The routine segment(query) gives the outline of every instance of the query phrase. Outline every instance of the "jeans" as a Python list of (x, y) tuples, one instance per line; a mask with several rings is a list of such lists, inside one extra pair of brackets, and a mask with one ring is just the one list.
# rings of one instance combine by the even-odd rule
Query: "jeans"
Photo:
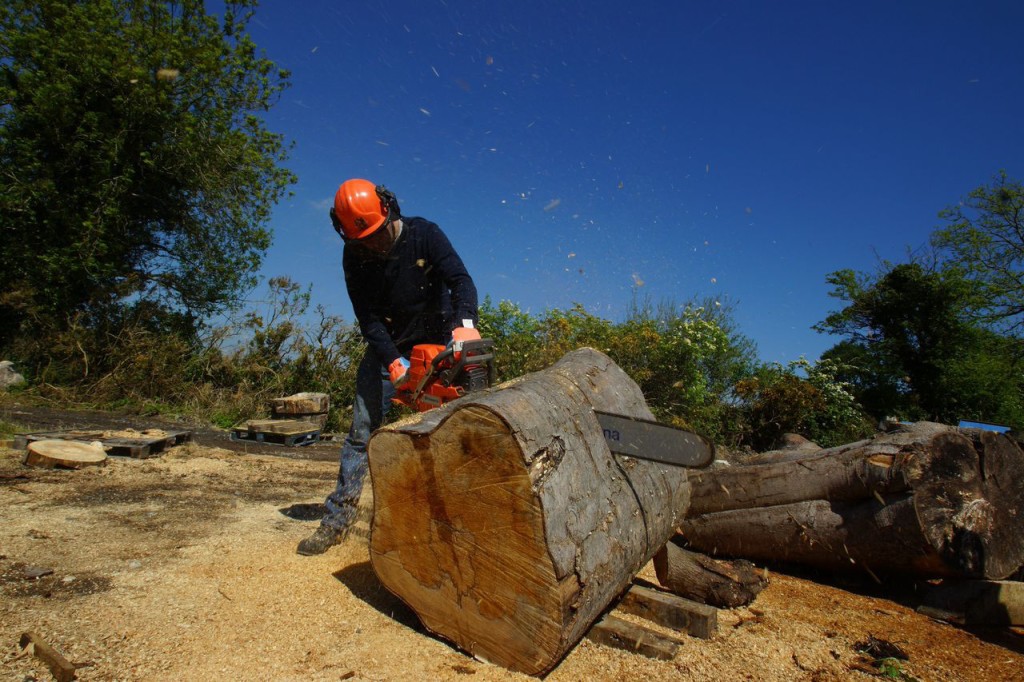
[(346, 530), (355, 519), (356, 507), (368, 468), (367, 444), (371, 435), (382, 423), (391, 406), (391, 400), (395, 392), (387, 371), (371, 350), (367, 350), (357, 370), (356, 383), (356, 396), (353, 408), (353, 419), (351, 428), (341, 448), (340, 465), (336, 488), (326, 499), (327, 514), (321, 519), (321, 524), (340, 532)]

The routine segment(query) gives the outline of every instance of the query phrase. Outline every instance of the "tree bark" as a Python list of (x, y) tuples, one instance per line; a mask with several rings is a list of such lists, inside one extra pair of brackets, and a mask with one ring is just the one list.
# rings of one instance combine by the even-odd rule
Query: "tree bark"
[(610, 454), (593, 409), (652, 420), (639, 387), (606, 356), (590, 348), (569, 353), (553, 367), (377, 430), (368, 447), (374, 502), (370, 547), (371, 563), (383, 584), (415, 610), (425, 627), (475, 656), (531, 675), (551, 670), (674, 532), (690, 501), (686, 470)]
[(921, 422), (872, 439), (827, 450), (801, 459), (700, 471), (691, 476), (692, 503), (680, 530), (691, 550), (768, 561), (791, 561), (829, 569), (861, 568), (874, 573), (884, 571), (921, 576), (1002, 579), (1014, 573), (1024, 562), (1024, 451), (1005, 435)]

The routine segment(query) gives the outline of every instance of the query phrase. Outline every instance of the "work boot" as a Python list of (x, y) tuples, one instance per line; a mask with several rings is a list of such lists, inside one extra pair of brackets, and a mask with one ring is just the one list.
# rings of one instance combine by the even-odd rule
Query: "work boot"
[(342, 542), (347, 534), (347, 531), (341, 531), (325, 525), (320, 525), (314, 533), (300, 542), (296, 550), (299, 555), (309, 556), (323, 554), (329, 548)]

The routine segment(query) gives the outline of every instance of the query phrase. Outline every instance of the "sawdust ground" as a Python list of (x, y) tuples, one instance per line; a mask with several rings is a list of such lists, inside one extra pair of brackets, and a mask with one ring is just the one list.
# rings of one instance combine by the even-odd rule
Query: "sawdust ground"
[[(18, 649), (20, 634), (33, 631), (78, 666), (79, 680), (382, 680), (427, 679), (526, 680), (530, 678), (475, 660), (424, 632), (412, 612), (380, 586), (369, 564), (365, 537), (358, 533), (319, 558), (295, 555), (295, 543), (315, 528), (316, 521), (291, 518), (303, 503), (317, 503), (333, 484), (336, 464), (240, 453), (188, 444), (151, 460), (112, 458), (107, 467), (71, 471), (30, 469), (21, 465), (22, 451), (0, 450), (0, 678), (21, 680), (50, 679), (44, 663)], [(661, 662), (583, 641), (546, 677), (553, 682), (568, 680), (846, 680), (869, 679), (877, 672), (855, 646), (872, 636), (898, 644), (910, 657), (900, 665), (904, 679), (963, 681), (1024, 680), (1024, 657), (1019, 638), (996, 644), (966, 631), (928, 619), (891, 600), (863, 595), (775, 573), (768, 587), (750, 607), (719, 613), (719, 633), (711, 641), (688, 639), (673, 661)]]

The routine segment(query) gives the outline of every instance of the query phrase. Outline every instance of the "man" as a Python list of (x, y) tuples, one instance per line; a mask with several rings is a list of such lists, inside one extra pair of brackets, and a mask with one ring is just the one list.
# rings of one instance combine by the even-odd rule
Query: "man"
[(351, 179), (339, 186), (330, 215), (334, 228), (344, 241), (343, 266), (348, 293), (363, 336), (368, 345), (357, 372), (352, 425), (342, 447), (340, 468), (336, 488), (326, 499), (327, 512), (316, 532), (299, 543), (297, 553), (304, 555), (321, 554), (344, 539), (354, 519), (367, 468), (367, 443), (372, 432), (381, 425), (397, 386), (402, 385), (409, 363), (406, 357), (414, 345), (423, 343), (444, 344), (454, 339), (480, 338), (475, 329), (478, 319), (477, 290), (462, 261), (439, 226), (420, 217), (402, 217), (396, 197), (385, 188), (364, 179)]

